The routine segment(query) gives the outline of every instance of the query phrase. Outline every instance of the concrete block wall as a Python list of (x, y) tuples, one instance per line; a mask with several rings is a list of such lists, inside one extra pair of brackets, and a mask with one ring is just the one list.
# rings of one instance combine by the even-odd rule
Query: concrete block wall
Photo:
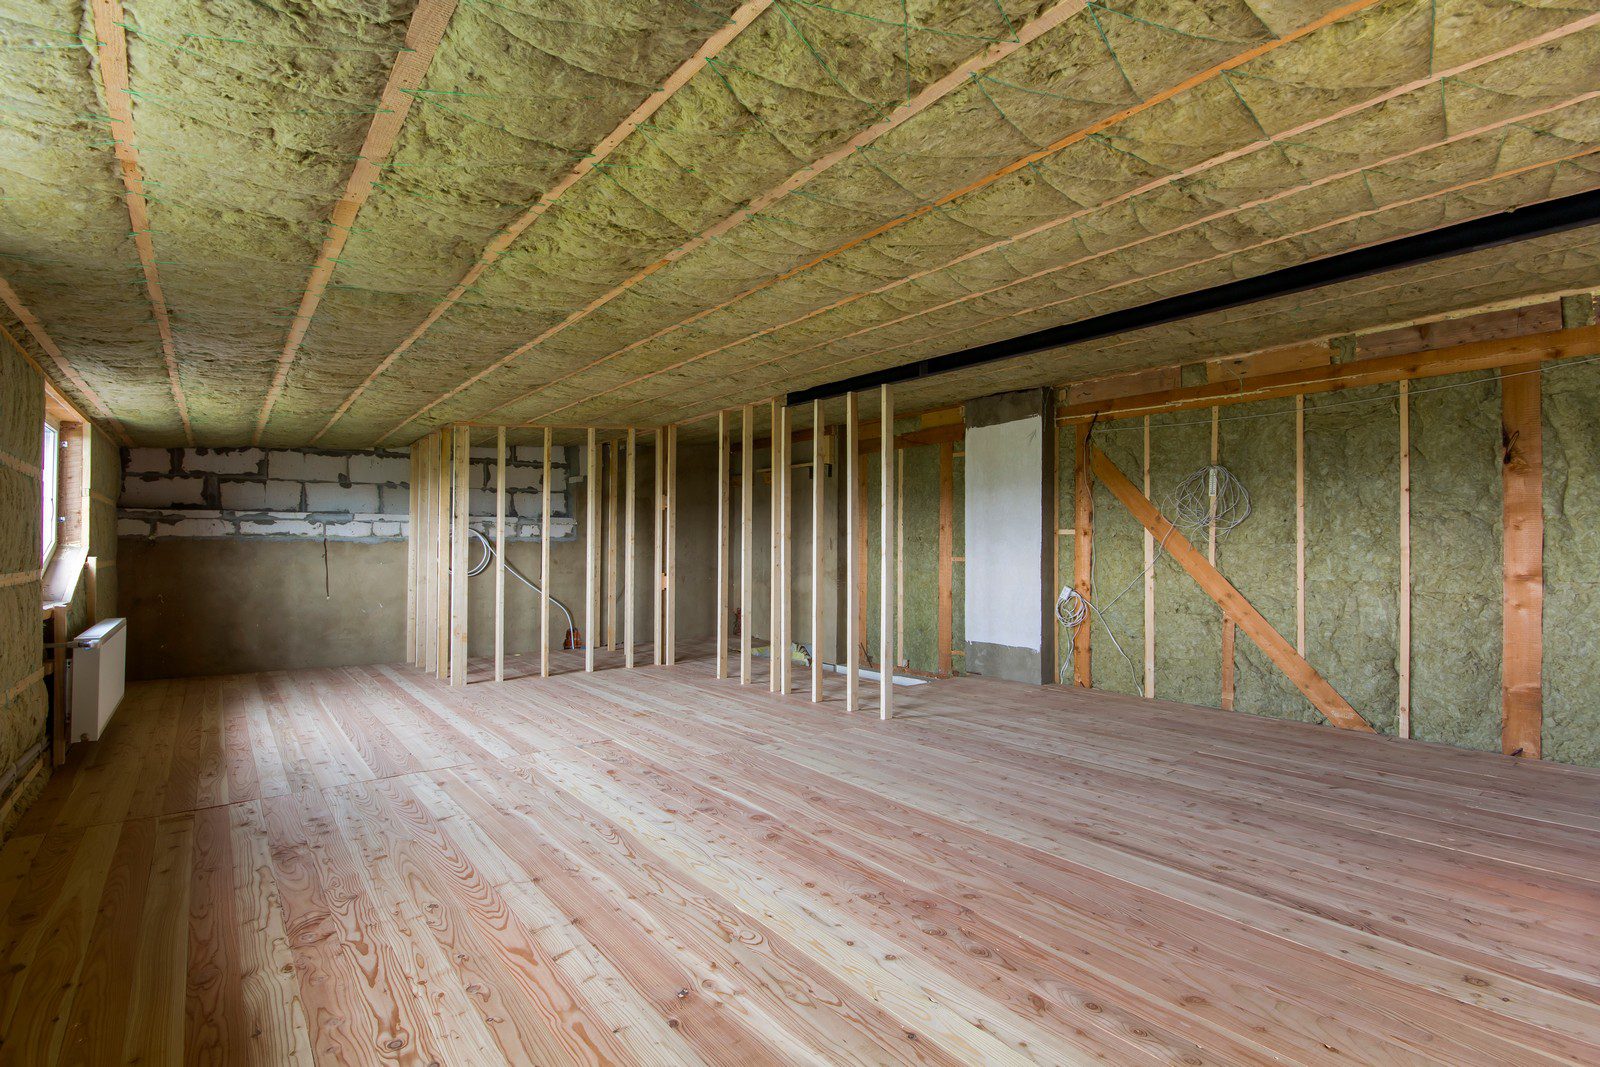
[[(312, 539), (378, 543), (405, 539), (409, 520), (409, 456), (404, 450), (340, 451), (305, 449), (134, 448), (122, 450), (123, 482), (118, 517), (119, 536), (141, 538), (225, 538)], [(543, 502), (542, 453), (536, 445), (507, 448), (508, 538), (519, 541), (539, 541)], [(495, 512), (495, 469), (493, 448), (472, 450), (470, 516), (480, 528), (492, 522)], [(578, 536), (567, 487), (568, 449), (559, 446), (552, 456), (552, 538), (568, 541)]]

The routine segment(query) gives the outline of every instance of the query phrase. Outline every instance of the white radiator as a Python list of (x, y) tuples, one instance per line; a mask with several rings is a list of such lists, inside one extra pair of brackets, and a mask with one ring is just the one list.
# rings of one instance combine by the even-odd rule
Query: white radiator
[(126, 619), (116, 618), (103, 621), (87, 629), (72, 640), (69, 661), (70, 736), (77, 740), (98, 741), (124, 695), (127, 635)]

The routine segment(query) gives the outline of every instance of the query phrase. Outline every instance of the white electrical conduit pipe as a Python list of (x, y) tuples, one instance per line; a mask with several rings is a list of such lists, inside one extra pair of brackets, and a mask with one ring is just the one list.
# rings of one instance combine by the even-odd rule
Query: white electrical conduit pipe
[[(483, 548), (483, 555), (476, 564), (469, 566), (468, 577), (474, 577), (482, 573), (495, 558), (495, 552), (487, 537), (476, 528), (468, 527), (469, 536)], [(506, 570), (536, 594), (542, 595), (542, 589), (516, 569), (508, 560), (505, 564)], [(570, 612), (560, 600), (552, 596), (550, 601), (561, 609), (567, 620), (569, 633), (575, 633), (576, 629)]]

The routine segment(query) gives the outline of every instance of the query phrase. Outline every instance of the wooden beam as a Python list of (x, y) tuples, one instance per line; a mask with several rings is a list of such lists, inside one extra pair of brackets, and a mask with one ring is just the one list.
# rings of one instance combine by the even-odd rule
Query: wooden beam
[[(880, 500), (881, 559), (880, 588), (880, 718), (886, 720), (893, 717), (893, 681), (895, 669), (894, 648), (895, 618), (894, 581), (895, 551), (892, 531), (895, 525), (895, 458), (894, 435), (887, 432), (881, 435), (880, 458), (882, 470)], [(880, 420), (883, 426), (892, 428), (894, 424), (894, 405), (892, 387), (885, 383), (879, 388)]]
[(904, 591), (905, 533), (905, 449), (896, 446), (895, 571), (895, 653), (894, 664), (897, 668), (908, 663), (905, 647), (905, 595)]
[(792, 642), (792, 467), (790, 428), (790, 411), (787, 405), (780, 405), (779, 412), (782, 434), (777, 446), (781, 457), (774, 460), (774, 487), (782, 487), (778, 491), (780, 523), (779, 528), (779, 598), (778, 649), (779, 693), (788, 696), (792, 691), (792, 660), (790, 654)]
[(504, 681), (505, 655), (505, 579), (506, 453), (506, 430), (503, 426), (496, 431), (496, 504), (495, 527), (494, 617), (494, 677), (497, 682)]
[(753, 673), (753, 551), (753, 497), (755, 460), (753, 444), (754, 430), (754, 405), (745, 405), (741, 412), (741, 484), (740, 505), (741, 509), (740, 564), (741, 571), (740, 592), (740, 684), (751, 685)]
[(666, 637), (665, 664), (670, 666), (676, 664), (676, 574), (678, 459), (678, 427), (674, 424), (667, 427), (667, 459), (665, 555), (666, 561), (664, 603)]
[[(1087, 605), (1092, 596), (1093, 507), (1089, 436), (1090, 426), (1080, 425), (1075, 428), (1074, 457), (1075, 482), (1074, 503), (1074, 587)], [(1092, 688), (1091, 627), (1087, 619), (1073, 631), (1073, 671), (1074, 685), (1081, 688)]]
[(451, 583), (450, 577), (452, 514), (453, 449), (455, 431), (453, 426), (441, 429), (437, 439), (438, 459), (435, 500), (436, 587), (435, 633), (432, 639), (436, 642), (436, 676), (442, 680), (448, 679), (450, 664)]
[(465, 686), (467, 677), (469, 615), (467, 561), (470, 496), (470, 455), (471, 433), (469, 428), (462, 426), (453, 429), (453, 472), (451, 481), (450, 576), (450, 626), (449, 674), (451, 686)]
[(407, 555), (406, 644), (408, 661), (414, 666), (417, 660), (417, 625), (420, 600), (418, 584), (418, 552), (419, 449), (415, 443), (408, 447), (408, 520), (406, 534)]
[(812, 656), (811, 689), (813, 702), (821, 702), (823, 695), (824, 615), (823, 607), (824, 523), (824, 487), (826, 466), (824, 452), (826, 441), (824, 434), (825, 418), (821, 400), (812, 403), (813, 429), (812, 451), (811, 540), (811, 626)]
[(1330, 722), (1343, 728), (1372, 732), (1372, 728), (1261, 615), (1156, 508), (1098, 448), (1089, 447), (1093, 473), (1145, 528), (1153, 533), (1176, 562), (1195, 579), (1203, 591), (1218, 604)]
[(624, 666), (630, 669), (635, 666), (635, 625), (636, 603), (635, 597), (636, 543), (636, 430), (630, 427), (627, 431), (626, 451), (625, 548), (624, 555), (623, 596)]
[(719, 680), (728, 678), (729, 554), (729, 460), (727, 410), (719, 410), (717, 414), (717, 509), (716, 554), (717, 561), (715, 638), (716, 644), (715, 675)]
[(169, 314), (153, 245), (138, 138), (134, 125), (126, 32), (127, 18), (121, 0), (89, 0), (103, 104), (106, 109), (113, 149), (123, 187), (123, 197), (130, 222), (129, 236), (133, 239), (160, 341), (170, 391), (187, 443), (192, 446), (195, 440), (181, 380)]
[(398, 50), (342, 195), (332, 208), (325, 234), (276, 365), (273, 378), (258, 417), (252, 443), (259, 444), (320, 301), (330, 285), (341, 254), (360, 211), (383, 176), (382, 168), (392, 153), (415, 98), (455, 10), (457, 0), (418, 0), (408, 24), (403, 49)]
[(1063, 423), (1085, 423), (1097, 417), (1103, 419), (1199, 409), (1295, 395), (1331, 392), (1394, 382), (1600, 355), (1600, 326), (1584, 326), (1515, 338), (1478, 341), (1430, 351), (1281, 372), (1235, 382), (1220, 382), (1068, 407), (1059, 415)]
[(652, 623), (653, 665), (664, 665), (665, 635), (663, 604), (665, 581), (665, 560), (664, 549), (665, 527), (666, 436), (664, 427), (657, 427), (654, 433), (654, 502), (652, 531), (653, 535), (654, 567), (651, 586), (652, 594)]
[[(1155, 540), (1150, 530), (1145, 529), (1143, 535), (1144, 575), (1144, 661), (1143, 694), (1147, 699), (1155, 699)], [(1142, 461), (1143, 493), (1148, 498), (1152, 497), (1151, 463), (1151, 417), (1145, 416), (1143, 422), (1143, 457)]]
[(860, 620), (862, 605), (861, 588), (858, 582), (859, 572), (864, 571), (864, 556), (858, 545), (858, 534), (864, 527), (861, 516), (860, 473), (864, 466), (857, 444), (859, 418), (857, 393), (851, 392), (845, 396), (845, 436), (841, 462), (848, 462), (848, 470), (840, 470), (846, 496), (844, 535), (842, 541), (846, 555), (845, 658), (846, 686), (846, 711), (853, 713), (859, 710), (859, 675), (860, 649), (863, 633)]
[(1502, 750), (1509, 755), (1539, 760), (1542, 746), (1542, 675), (1543, 545), (1541, 376), (1537, 363), (1504, 368), (1500, 376), (1502, 403), (1503, 561)]
[(939, 487), (937, 671), (946, 675), (953, 673), (953, 619), (954, 445), (946, 442), (940, 448)]
[(586, 467), (585, 490), (586, 543), (585, 548), (584, 665), (585, 672), (593, 672), (595, 668), (595, 647), (597, 643), (599, 615), (599, 575), (600, 537), (599, 520), (603, 499), (599, 479), (599, 461), (595, 429), (589, 428), (586, 435), (585, 461)]
[(1305, 467), (1305, 395), (1297, 395), (1295, 410), (1295, 514), (1296, 518), (1295, 573), (1296, 651), (1304, 658), (1307, 650), (1306, 614), (1306, 576)]
[(606, 447), (609, 463), (603, 476), (607, 489), (607, 513), (605, 522), (606, 570), (604, 586), (606, 601), (605, 614), (606, 646), (608, 651), (616, 651), (618, 642), (617, 626), (618, 582), (618, 502), (621, 470), (620, 461), (622, 441), (613, 438)]
[(782, 516), (781, 507), (782, 492), (779, 472), (782, 465), (780, 446), (782, 435), (781, 402), (775, 397), (770, 403), (770, 440), (771, 474), (769, 492), (769, 572), (770, 578), (769, 601), (769, 692), (778, 694), (781, 682), (781, 670), (779, 662), (780, 621), (782, 617), (782, 600), (781, 547)]
[(551, 566), (551, 545), (553, 510), (552, 467), (553, 430), (547, 426), (543, 432), (541, 497), (542, 513), (540, 532), (541, 546), (540, 595), (540, 676), (548, 678), (550, 674), (550, 644)]
[(1399, 422), (1399, 480), (1400, 496), (1399, 519), (1398, 689), (1397, 736), (1408, 739), (1411, 735), (1412, 635), (1412, 579), (1410, 433), (1410, 382), (1401, 381), (1398, 392)]

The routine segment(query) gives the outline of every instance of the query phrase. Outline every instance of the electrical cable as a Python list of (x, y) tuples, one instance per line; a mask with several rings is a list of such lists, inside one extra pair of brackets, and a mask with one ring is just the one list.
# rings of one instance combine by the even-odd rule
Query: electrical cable
[[(496, 557), (494, 549), (486, 536), (476, 528), (468, 526), (468, 535), (482, 547), (483, 553), (476, 565), (470, 565), (467, 573), (469, 577), (474, 577), (482, 573)], [(506, 560), (505, 567), (508, 572), (537, 594), (543, 595), (542, 589), (516, 569), (510, 562)], [(551, 595), (550, 601), (561, 609), (567, 620), (569, 633), (577, 633), (570, 610), (558, 599)]]

